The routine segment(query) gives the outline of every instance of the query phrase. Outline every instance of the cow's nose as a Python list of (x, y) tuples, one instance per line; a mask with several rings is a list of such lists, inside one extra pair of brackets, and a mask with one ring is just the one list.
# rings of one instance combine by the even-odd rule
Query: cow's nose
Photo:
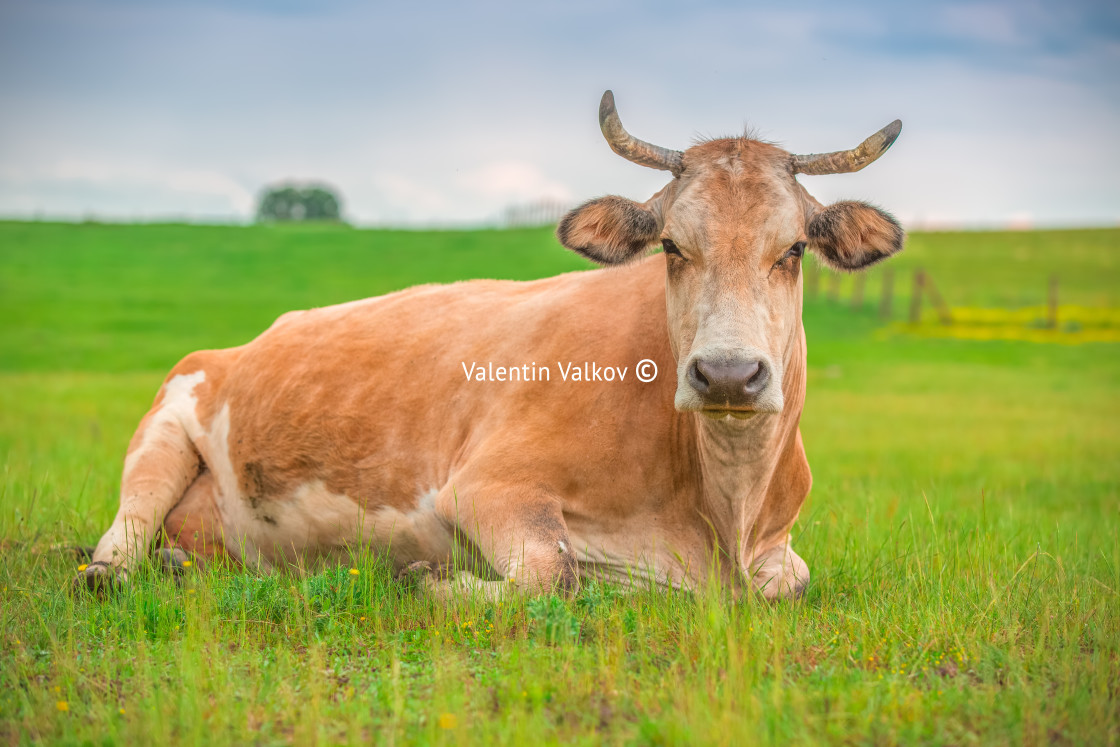
[(747, 360), (712, 361), (698, 359), (693, 361), (688, 370), (688, 376), (690, 383), (702, 396), (706, 403), (733, 406), (749, 405), (765, 389), (770, 377), (769, 368), (762, 359)]

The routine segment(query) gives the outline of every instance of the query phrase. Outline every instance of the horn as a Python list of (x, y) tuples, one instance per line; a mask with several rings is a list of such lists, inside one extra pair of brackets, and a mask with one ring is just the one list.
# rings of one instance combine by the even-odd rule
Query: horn
[(858, 171), (878, 159), (893, 143), (900, 133), (902, 125), (901, 120), (897, 119), (864, 141), (855, 149), (822, 154), (792, 155), (792, 172), (814, 175), (845, 173)]
[(599, 122), (603, 135), (614, 152), (632, 162), (652, 168), (670, 171), (674, 177), (678, 177), (683, 169), (682, 152), (664, 148), (645, 142), (630, 135), (623, 126), (616, 111), (614, 98), (612, 90), (607, 90), (603, 95), (599, 109)]

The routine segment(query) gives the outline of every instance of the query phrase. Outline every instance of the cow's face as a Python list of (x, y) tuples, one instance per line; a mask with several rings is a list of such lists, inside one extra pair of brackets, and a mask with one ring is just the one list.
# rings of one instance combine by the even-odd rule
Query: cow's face
[[(641, 204), (614, 195), (590, 201), (568, 214), (557, 229), (562, 244), (601, 264), (620, 264), (639, 257), (659, 242), (666, 254), (668, 329), (678, 373), (675, 403), (678, 410), (701, 412), (714, 418), (748, 418), (759, 412), (779, 412), (783, 405), (782, 383), (785, 364), (798, 341), (801, 318), (801, 264), (804, 251), (814, 251), (825, 263), (842, 270), (859, 270), (900, 250), (904, 234), (892, 217), (874, 207), (859, 202), (841, 202), (824, 208), (797, 183), (794, 172), (826, 173), (803, 159), (831, 159), (831, 170), (844, 154), (796, 157), (774, 146), (745, 138), (708, 141), (679, 154), (632, 140), (614, 149), (645, 166), (662, 157), (676, 178), (655, 196)], [(603, 130), (611, 140), (610, 124), (617, 121), (611, 98)]]

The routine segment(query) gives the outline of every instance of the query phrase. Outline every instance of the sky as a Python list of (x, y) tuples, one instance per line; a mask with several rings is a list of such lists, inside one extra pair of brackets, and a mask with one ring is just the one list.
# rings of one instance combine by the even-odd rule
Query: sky
[(747, 128), (795, 153), (848, 149), (897, 117), (904, 121), (901, 137), (881, 160), (857, 174), (800, 178), (819, 200), (864, 199), (885, 207), (910, 226), (1118, 225), (1120, 216), (1120, 4), (1079, 0), (967, 2), (741, 2), (643, 3), (602, 0), (473, 3), (129, 0), (0, 0), (0, 217), (250, 222), (262, 187), (287, 180), (326, 182), (340, 191), (347, 219), (359, 225), (472, 225), (493, 223), (508, 206), (548, 199), (572, 204), (607, 193), (644, 200), (666, 183), (668, 174), (626, 162), (611, 152), (599, 132), (596, 107), (605, 88), (614, 89), (621, 119), (632, 135), (680, 150), (699, 138), (739, 134)]

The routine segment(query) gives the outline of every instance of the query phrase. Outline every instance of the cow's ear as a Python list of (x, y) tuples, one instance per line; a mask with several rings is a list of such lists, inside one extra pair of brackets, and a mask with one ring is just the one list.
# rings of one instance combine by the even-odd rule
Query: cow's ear
[(568, 213), (557, 227), (557, 236), (561, 244), (597, 263), (605, 265), (618, 265), (639, 257), (658, 239), (661, 229), (660, 223), (653, 211), (643, 205), (619, 196), (606, 196), (587, 202)]
[(905, 233), (895, 218), (884, 211), (863, 202), (845, 201), (835, 203), (816, 212), (810, 219), (808, 229), (809, 248), (827, 265), (835, 269), (850, 271), (862, 269), (894, 254), (902, 249)]

